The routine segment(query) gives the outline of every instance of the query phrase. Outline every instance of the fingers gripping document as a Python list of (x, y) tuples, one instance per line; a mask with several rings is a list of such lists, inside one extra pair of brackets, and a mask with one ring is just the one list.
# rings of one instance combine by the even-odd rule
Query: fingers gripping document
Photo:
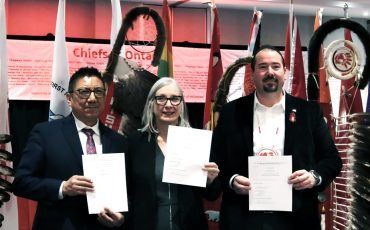
[(249, 192), (249, 210), (260, 211), (292, 211), (292, 185), (288, 183), (288, 178), (292, 171), (292, 156), (248, 156), (249, 172), (248, 172), (251, 183), (251, 189)]
[(94, 185), (94, 192), (90, 192), (86, 193), (89, 212), (89, 214), (96, 214), (103, 210), (105, 207), (109, 208), (115, 212), (119, 212), (128, 211), (127, 192), (126, 185), (125, 160), (124, 153), (113, 153), (109, 154), (105, 153), (106, 154), (96, 154), (82, 155), (84, 175), (92, 180)]
[(206, 187), (207, 175), (202, 169), (205, 163), (209, 162), (210, 150), (212, 135), (212, 131), (176, 126), (169, 126), (166, 149), (166, 153), (164, 165), (162, 182), (164, 182), (202, 187)]

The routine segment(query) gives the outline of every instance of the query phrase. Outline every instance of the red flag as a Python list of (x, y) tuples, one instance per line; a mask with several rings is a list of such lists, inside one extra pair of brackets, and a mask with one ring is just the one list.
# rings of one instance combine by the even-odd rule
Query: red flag
[[(332, 114), (332, 106), (330, 90), (329, 85), (327, 79), (326, 70), (324, 67), (324, 56), (323, 49), (321, 46), (319, 56), (319, 67), (320, 65), (318, 76), (319, 74), (319, 103), (322, 109), (323, 109), (324, 117), (326, 118), (328, 126), (332, 136), (333, 138), (335, 135), (335, 123)], [(314, 31), (316, 31), (322, 23), (322, 11), (318, 10), (316, 14), (314, 25)]]
[[(332, 115), (332, 107), (330, 91), (329, 86), (326, 75), (326, 70), (324, 67), (324, 57), (323, 49), (321, 46), (319, 54), (319, 67), (320, 65), (318, 76), (319, 74), (319, 103), (323, 111), (323, 114), (326, 119), (328, 127), (333, 138), (335, 137), (335, 123), (334, 119)], [(334, 191), (332, 186), (328, 186), (326, 190), (325, 189), (325, 194), (327, 198), (325, 202), (319, 205), (320, 209), (325, 215), (325, 225), (327, 229), (331, 229), (332, 224), (333, 220), (333, 213), (328, 210), (333, 209), (333, 199), (332, 195)], [(316, 15), (314, 25), (314, 32), (321, 26), (322, 22), (322, 11), (321, 9), (316, 12)]]
[[(261, 11), (255, 11), (253, 15), (251, 24), (250, 28), (248, 46), (248, 50), (247, 55), (250, 56), (254, 55), (256, 51), (259, 47), (260, 41), (260, 32), (262, 13)], [(244, 83), (244, 95), (248, 95), (249, 94), (255, 90), (255, 86), (253, 83), (251, 76), (252, 75), (251, 64), (247, 64), (245, 68)]]
[(292, 18), (292, 24), (289, 19), (286, 32), (286, 42), (284, 54), (285, 63), (287, 68), (288, 79), (286, 87), (287, 92), (294, 96), (299, 97), (306, 100), (307, 98), (305, 78), (304, 68), (303, 61), (301, 46), (300, 36), (297, 21), (295, 15)]
[[(108, 84), (107, 90), (107, 94), (105, 102), (105, 108), (103, 112), (100, 117), (101, 122), (115, 131), (119, 131), (121, 123), (122, 117), (119, 113), (115, 112), (112, 108), (114, 89), (114, 85), (113, 81)], [(110, 43), (112, 48), (116, 40), (118, 33), (122, 23), (122, 15), (120, 1), (115, 0), (111, 0), (112, 10), (111, 30), (110, 39)], [(123, 44), (120, 55), (119, 60), (124, 56), (125, 48)]]
[(223, 73), (223, 69), (221, 57), (220, 46), (220, 39), (219, 20), (217, 8), (213, 7), (214, 18), (213, 25), (212, 39), (211, 44), (209, 64), (207, 84), (206, 95), (203, 123), (204, 127), (208, 126), (211, 130), (214, 125), (212, 119), (212, 101), (214, 101), (215, 94), (217, 90), (219, 82), (221, 78)]

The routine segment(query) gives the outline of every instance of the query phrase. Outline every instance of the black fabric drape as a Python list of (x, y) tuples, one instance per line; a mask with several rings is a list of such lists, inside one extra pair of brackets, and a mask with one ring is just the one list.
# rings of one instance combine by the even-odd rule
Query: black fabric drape
[(9, 113), (10, 133), (12, 136), (12, 152), (15, 157), (13, 164), (14, 169), (18, 164), (20, 155), (23, 149), (24, 148), (30, 132), (34, 125), (40, 122), (49, 120), (48, 119), (49, 105), (49, 101), (41, 101), (19, 100), (9, 100)]

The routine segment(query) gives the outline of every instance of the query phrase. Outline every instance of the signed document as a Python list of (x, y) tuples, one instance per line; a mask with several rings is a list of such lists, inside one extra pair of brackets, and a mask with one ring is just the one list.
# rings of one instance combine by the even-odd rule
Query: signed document
[(128, 206), (126, 184), (125, 161), (124, 153), (112, 153), (106, 154), (98, 154), (82, 155), (84, 175), (92, 180), (94, 185), (94, 192), (90, 192), (86, 193), (88, 206), (89, 214), (96, 214), (103, 210), (104, 206), (116, 212), (128, 211)]
[(292, 211), (292, 185), (288, 183), (288, 177), (292, 172), (292, 156), (248, 156), (249, 172), (249, 178), (251, 182), (251, 189), (249, 192), (249, 210), (260, 211)]
[(204, 164), (209, 162), (210, 150), (212, 135), (212, 131), (183, 127), (173, 126), (169, 126), (167, 139), (166, 152), (162, 180), (163, 182), (179, 184), (202, 187), (206, 187), (207, 176), (207, 172), (203, 171), (202, 168)]

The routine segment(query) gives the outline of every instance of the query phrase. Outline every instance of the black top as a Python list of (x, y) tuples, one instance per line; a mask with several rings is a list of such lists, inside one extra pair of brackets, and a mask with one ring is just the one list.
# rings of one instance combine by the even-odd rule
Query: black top
[[(204, 188), (182, 185), (177, 185), (173, 188), (174, 185), (161, 182), (162, 178), (162, 174), (156, 166), (158, 166), (159, 156), (164, 157), (162, 153), (158, 153), (158, 147), (155, 134), (148, 138), (148, 132), (135, 131), (129, 135), (129, 146), (127, 168), (128, 166), (128, 186), (127, 184), (129, 199), (129, 217), (125, 220), (129, 230), (153, 230), (157, 226), (165, 222), (169, 223), (169, 210), (164, 210), (166, 206), (161, 206), (159, 209), (159, 204), (169, 204), (169, 199), (166, 201), (169, 189), (171, 197), (171, 210), (173, 219), (172, 223), (176, 223), (183, 230), (208, 229), (206, 215), (205, 217), (202, 201), (203, 197), (210, 199), (216, 199), (219, 194), (220, 182), (216, 181)], [(165, 227), (157, 227), (160, 229), (170, 229)], [(160, 188), (164, 184), (165, 188), (158, 189), (158, 184)], [(176, 202), (174, 202), (175, 193), (177, 196)], [(161, 171), (164, 169), (162, 165)], [(157, 220), (160, 219), (161, 223)]]
[(158, 145), (156, 145), (156, 156), (155, 173), (157, 192), (157, 219), (156, 230), (163, 230), (167, 229), (172, 230), (180, 230), (179, 224), (178, 205), (178, 185), (162, 182), (164, 162), (164, 155)]

